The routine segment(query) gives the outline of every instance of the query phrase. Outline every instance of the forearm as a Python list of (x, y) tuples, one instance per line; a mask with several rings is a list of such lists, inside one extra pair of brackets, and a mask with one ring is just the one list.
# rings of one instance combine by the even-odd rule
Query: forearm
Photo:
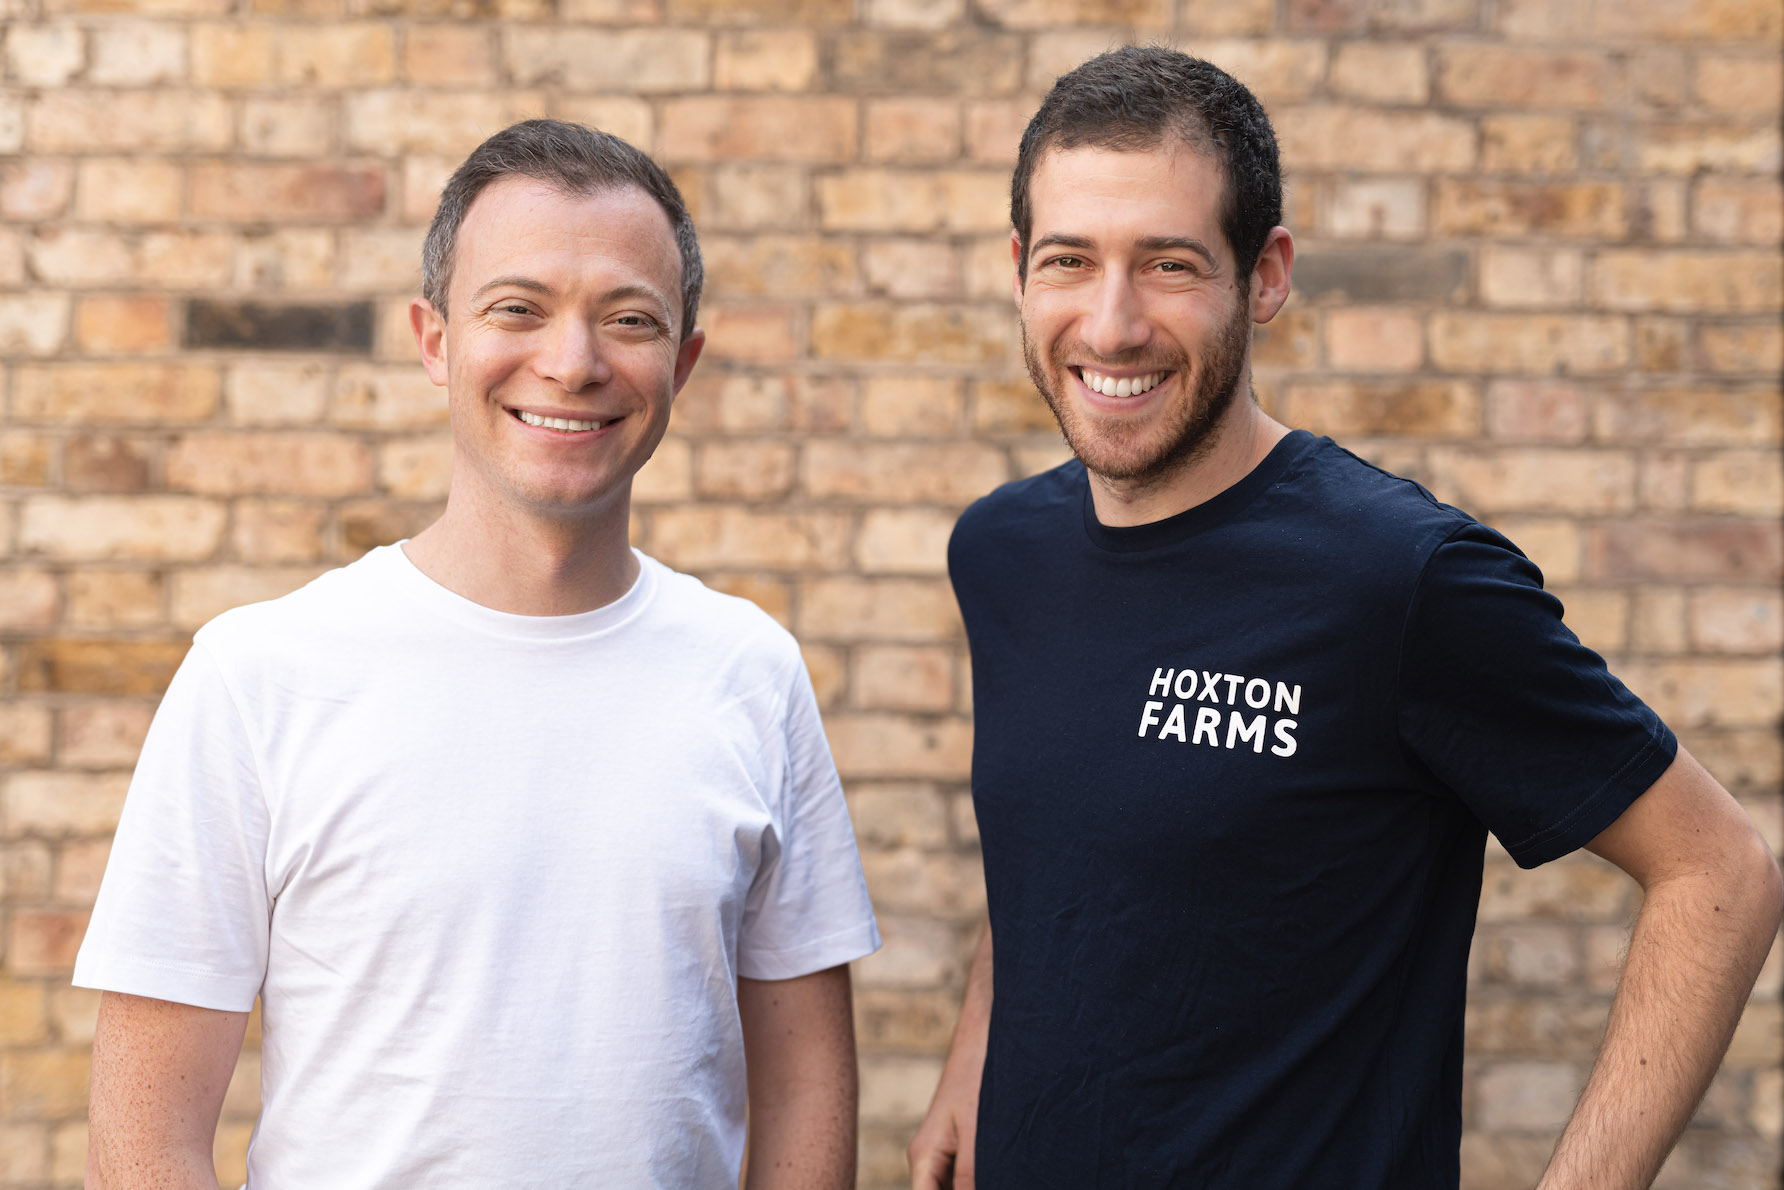
[(850, 1190), (855, 1184), (858, 1086), (849, 973), (846, 965), (785, 981), (739, 980), (739, 1004), (748, 1066), (749, 1132), (746, 1190)]
[(1649, 1186), (1705, 1091), (1724, 1054), (1779, 924), (1778, 871), (1767, 854), (1730, 879), (1727, 873), (1693, 874), (1650, 887), (1637, 921), (1602, 1049), (1585, 1089), (1538, 1190), (1640, 1190)]
[(220, 1190), (210, 1151), (194, 1151), (191, 1146), (161, 1147), (138, 1138), (128, 1138), (112, 1133), (90, 1135), (85, 1185), (87, 1190)]
[(944, 1082), (953, 1077), (968, 1076), (976, 1088), (984, 1065), (993, 996), (992, 953), (992, 937), (988, 921), (984, 926), (970, 966), (961, 1008), (943, 1075)]
[(844, 1190), (855, 1186), (857, 1094), (852, 1078), (845, 1087), (815, 1084), (759, 1105), (752, 1101), (746, 1190)]

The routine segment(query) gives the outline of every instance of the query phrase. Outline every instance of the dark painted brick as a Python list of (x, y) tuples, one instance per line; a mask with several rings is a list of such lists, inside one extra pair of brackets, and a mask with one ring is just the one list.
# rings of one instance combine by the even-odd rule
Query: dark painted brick
[(337, 305), (273, 303), (196, 299), (187, 303), (184, 345), (189, 348), (226, 348), (293, 351), (329, 351), (368, 354), (372, 343), (372, 304), (364, 301)]
[(1307, 299), (1339, 298), (1365, 303), (1448, 299), (1460, 295), (1467, 282), (1468, 258), (1464, 251), (1403, 247), (1383, 247), (1367, 249), (1310, 251), (1295, 260), (1291, 286)]

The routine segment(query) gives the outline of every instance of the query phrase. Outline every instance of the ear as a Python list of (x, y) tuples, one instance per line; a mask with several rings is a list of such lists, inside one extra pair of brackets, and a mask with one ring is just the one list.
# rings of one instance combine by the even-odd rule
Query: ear
[(423, 365), (433, 383), (439, 386), (447, 386), (449, 373), (445, 339), (445, 320), (427, 299), (418, 297), (410, 302), (409, 311), (411, 325), (420, 353)]
[(1289, 297), (1294, 248), (1292, 237), (1286, 228), (1277, 225), (1270, 230), (1252, 273), (1250, 291), (1251, 319), (1259, 324), (1270, 322)]
[(686, 383), (702, 351), (706, 337), (702, 328), (696, 326), (677, 349), (673, 377), (673, 392), (678, 394)]
[(1019, 308), (1022, 301), (1024, 289), (1024, 282), (1021, 268), (1022, 262), (1023, 248), (1019, 234), (1012, 228), (1010, 244), (1012, 263), (1012, 292), (1015, 301)]

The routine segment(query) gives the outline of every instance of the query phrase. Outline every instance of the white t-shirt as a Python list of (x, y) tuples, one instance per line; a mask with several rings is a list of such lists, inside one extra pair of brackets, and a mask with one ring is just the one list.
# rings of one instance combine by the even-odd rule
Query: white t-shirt
[(844, 801), (800, 655), (791, 637), (759, 610), (641, 556), (639, 580), (618, 602), (578, 616), (528, 617), (488, 610), (433, 583), (390, 545), (281, 599), (230, 611), (202, 629), (157, 713), (134, 776), (74, 983), (230, 1011), (263, 1001), (262, 1118), (248, 1156), (252, 1190), (538, 1186), (735, 1188), (743, 1149), (746, 1091), (736, 978), (789, 979), (868, 955), (879, 942)]

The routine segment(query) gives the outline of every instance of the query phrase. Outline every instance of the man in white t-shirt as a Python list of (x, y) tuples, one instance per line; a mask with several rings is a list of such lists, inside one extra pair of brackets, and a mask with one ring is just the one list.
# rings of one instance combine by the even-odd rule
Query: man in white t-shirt
[(74, 981), (105, 990), (94, 1047), (89, 1187), (216, 1187), (210, 1156), (220, 1105), (255, 997), (263, 1002), (262, 1116), (247, 1158), (253, 1190), (534, 1186), (693, 1190), (737, 1187), (748, 1124), (750, 1189), (853, 1186), (856, 1082), (847, 964), (879, 945), (846, 809), (797, 646), (769, 617), (629, 548), (630, 482), (662, 438), (673, 401), (699, 357), (700, 257), (685, 205), (663, 170), (625, 142), (572, 124), (528, 120), (484, 142), (448, 183), (424, 249), (424, 295), (410, 309), (425, 368), (448, 391), (455, 459), (445, 514), (411, 541), (382, 548), (280, 600), (231, 611), (202, 629), (159, 710), (139, 763)]

